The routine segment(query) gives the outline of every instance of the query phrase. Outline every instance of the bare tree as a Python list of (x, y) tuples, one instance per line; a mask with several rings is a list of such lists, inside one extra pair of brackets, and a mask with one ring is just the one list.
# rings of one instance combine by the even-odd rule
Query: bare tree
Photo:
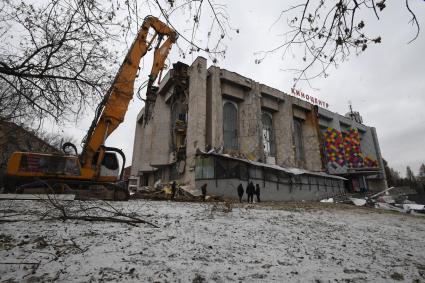
[[(279, 17), (275, 23), (286, 18), (289, 29), (284, 35), (285, 38), (281, 44), (266, 51), (260, 52), (255, 62), (259, 65), (270, 53), (281, 52), (283, 57), (293, 49), (299, 49), (304, 52), (301, 63), (303, 67), (289, 70), (295, 74), (294, 80), (295, 84), (301, 80), (309, 80), (321, 76), (327, 77), (329, 67), (336, 67), (338, 63), (345, 61), (352, 53), (360, 54), (371, 44), (381, 43), (381, 37), (369, 35), (365, 29), (366, 23), (364, 19), (368, 13), (373, 13), (378, 21), (379, 15), (386, 7), (386, 0), (340, 0), (336, 1), (316, 0), (302, 0), (300, 4), (282, 10)], [(409, 42), (413, 41), (418, 37), (420, 30), (419, 22), (409, 5), (409, 0), (405, 0), (405, 6), (411, 16), (410, 23), (416, 27), (416, 34)]]
[(111, 79), (107, 66), (114, 61), (115, 54), (106, 48), (105, 44), (107, 39), (114, 36), (110, 28), (113, 24), (114, 12), (111, 7), (104, 7), (96, 1), (53, 0), (36, 6), (24, 2), (6, 1), (1, 4), (0, 11), (0, 20), (2, 24), (0, 30), (0, 87), (1, 99), (6, 101), (9, 108), (1, 115), (7, 118), (42, 118), (49, 116), (57, 120), (71, 114), (77, 114), (84, 106), (97, 100), (103, 93)]
[[(207, 52), (212, 56), (224, 55), (224, 47), (221, 42), (229, 30), (224, 7), (217, 4), (212, 0), (182, 0), (108, 1), (86, 0), (60, 0), (44, 1), (40, 3), (28, 4), (23, 1), (6, 0), (0, 4), (0, 100), (2, 107), (0, 111), (0, 119), (25, 121), (50, 117), (57, 122), (76, 117), (87, 106), (94, 106), (107, 90), (120, 63), (116, 60), (124, 50), (115, 51), (113, 45), (119, 45), (129, 38), (133, 39), (145, 16), (152, 13), (162, 16), (171, 26), (176, 28), (183, 42), (179, 46), (180, 55), (184, 57), (190, 52), (203, 51)], [(204, 25), (208, 26), (208, 42), (204, 42), (198, 32), (201, 27), (201, 18), (205, 18)], [(178, 17), (177, 10), (189, 18), (184, 26), (175, 26), (175, 21)], [(208, 17), (203, 15), (212, 15), (212, 20)]]
[(77, 146), (78, 142), (75, 137), (72, 136), (67, 134), (63, 134), (52, 132), (54, 133), (50, 133), (43, 131), (37, 131), (36, 133), (40, 138), (41, 139), (54, 148), (55, 148), (59, 151), (61, 151), (64, 144), (64, 143), (68, 142), (73, 144)]
[[(225, 57), (226, 51), (226, 45), (222, 42), (225, 38), (230, 36), (232, 32), (239, 33), (239, 29), (232, 28), (229, 21), (230, 17), (227, 13), (226, 6), (218, 3), (212, 0), (185, 0), (181, 1), (169, 0), (167, 5), (162, 5), (159, 0), (154, 0), (162, 15), (169, 25), (173, 27), (178, 33), (180, 40), (184, 44), (178, 43), (180, 56), (184, 58), (189, 54), (200, 52), (205, 52), (212, 59), (213, 63), (217, 63), (219, 57)], [(174, 25), (172, 18), (175, 12), (182, 9), (186, 11), (188, 19), (187, 33), (182, 30)], [(206, 31), (206, 41), (204, 44), (204, 39), (205, 35), (199, 34)], [(212, 20), (204, 20), (209, 17)], [(204, 27), (201, 27), (203, 23)]]

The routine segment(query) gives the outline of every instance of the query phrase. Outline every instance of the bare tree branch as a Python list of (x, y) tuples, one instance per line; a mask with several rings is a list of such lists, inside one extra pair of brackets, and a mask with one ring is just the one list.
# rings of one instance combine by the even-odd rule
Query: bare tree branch
[[(379, 21), (379, 13), (386, 8), (386, 0), (340, 0), (336, 1), (316, 0), (303, 0), (302, 3), (281, 11), (277, 20), (271, 25), (273, 26), (282, 19), (283, 15), (287, 14), (289, 31), (284, 34), (285, 40), (277, 46), (265, 51), (257, 52), (255, 63), (260, 64), (267, 56), (280, 51), (283, 57), (287, 54), (288, 50), (299, 49), (306, 51), (302, 59), (304, 67), (285, 69), (294, 73), (294, 84), (322, 76), (327, 77), (330, 67), (337, 67), (338, 63), (344, 62), (352, 53), (359, 54), (365, 51), (369, 45), (381, 43), (381, 36), (369, 36), (365, 30), (365, 21), (357, 18), (365, 16), (368, 11), (372, 11)], [(409, 44), (419, 36), (420, 27), (416, 16), (409, 6), (409, 0), (406, 0), (405, 5), (412, 17), (409, 23), (416, 26), (416, 34)]]

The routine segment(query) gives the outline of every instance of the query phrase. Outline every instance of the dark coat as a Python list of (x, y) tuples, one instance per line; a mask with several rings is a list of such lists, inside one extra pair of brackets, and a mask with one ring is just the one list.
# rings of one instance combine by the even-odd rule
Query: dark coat
[(203, 196), (204, 194), (204, 197), (207, 193), (207, 184), (203, 184), (205, 185), (202, 185), (201, 189), (202, 193)]
[(237, 187), (238, 196), (241, 197), (243, 196), (244, 192), (244, 190), (242, 184), (238, 184), (240, 185)]
[(248, 195), (253, 195), (255, 192), (255, 188), (253, 183), (251, 182), (247, 185), (246, 192)]
[(260, 187), (257, 183), (256, 185), (255, 193), (258, 197), (260, 194)]

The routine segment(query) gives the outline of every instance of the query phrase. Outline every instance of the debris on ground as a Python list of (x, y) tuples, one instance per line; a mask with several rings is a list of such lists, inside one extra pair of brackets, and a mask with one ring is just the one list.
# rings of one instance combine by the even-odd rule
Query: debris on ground
[(359, 206), (363, 206), (367, 203), (366, 199), (354, 198), (349, 198), (352, 202), (354, 205)]
[[(173, 195), (171, 183), (162, 183), (157, 181), (153, 187), (143, 187), (132, 193), (130, 197), (132, 199), (138, 199), (161, 200), (171, 200), (178, 201), (197, 202), (204, 201), (201, 193), (200, 190), (190, 190), (189, 186), (183, 185), (177, 185), (175, 194)], [(211, 195), (206, 195), (205, 201), (212, 202), (219, 201), (223, 201), (222, 197)]]
[(416, 211), (420, 211), (424, 210), (425, 206), (425, 205), (415, 204), (409, 203), (411, 204), (403, 204), (403, 209), (409, 211), (413, 210)]
[[(15, 219), (14, 214), (24, 213), (26, 221), (0, 224), (0, 256), (3, 260), (0, 266), (0, 282), (180, 282), (386, 282), (394, 280), (401, 282), (425, 282), (425, 237), (425, 219), (407, 214), (385, 213), (372, 208), (334, 203), (296, 203), (297, 207), (285, 203), (235, 204), (230, 205), (215, 203), (189, 203), (165, 201), (131, 200), (127, 202), (109, 202), (118, 210), (130, 216), (137, 215), (155, 224), (160, 228), (144, 224), (137, 227), (122, 223), (100, 222), (89, 223), (81, 220), (40, 219), (35, 216), (46, 211), (40, 207), (40, 201), (0, 201), (0, 214), (5, 219)], [(93, 206), (106, 205), (102, 202), (93, 201)], [(108, 216), (99, 210), (99, 216)]]
[(355, 194), (347, 194), (321, 200), (320, 202), (325, 203), (338, 203), (353, 204), (356, 206), (366, 206), (381, 209), (400, 212), (404, 213), (419, 214), (423, 214), (425, 217), (425, 205), (417, 203), (407, 198), (416, 199), (422, 199), (415, 195), (412, 197), (401, 194), (397, 195), (390, 195), (390, 191), (396, 188), (394, 187), (389, 188), (375, 194), (369, 196), (365, 195)]

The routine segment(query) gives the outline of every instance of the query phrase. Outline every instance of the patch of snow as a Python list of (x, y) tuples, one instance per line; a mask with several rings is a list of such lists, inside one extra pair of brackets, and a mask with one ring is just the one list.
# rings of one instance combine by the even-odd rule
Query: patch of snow
[[(14, 222), (0, 222), (0, 256), (3, 262), (22, 264), (0, 264), (0, 281), (17, 282), (51, 281), (84, 282), (96, 281), (131, 282), (222, 282), (234, 281), (253, 282), (319, 282), (335, 281), (339, 282), (390, 281), (393, 273), (402, 274), (405, 282), (425, 281), (425, 219), (405, 214), (396, 214), (362, 208), (286, 209), (270, 204), (253, 205), (245, 204), (235, 206), (231, 209), (220, 203), (183, 203), (179, 202), (134, 200), (127, 202), (109, 202), (116, 208), (125, 210), (156, 224), (159, 228), (143, 225), (135, 227), (120, 223), (109, 223), (76, 221), (42, 220), (35, 216), (44, 211), (38, 201), (0, 201), (0, 220), (21, 219), (26, 221)], [(40, 263), (36, 267), (25, 263)]]

